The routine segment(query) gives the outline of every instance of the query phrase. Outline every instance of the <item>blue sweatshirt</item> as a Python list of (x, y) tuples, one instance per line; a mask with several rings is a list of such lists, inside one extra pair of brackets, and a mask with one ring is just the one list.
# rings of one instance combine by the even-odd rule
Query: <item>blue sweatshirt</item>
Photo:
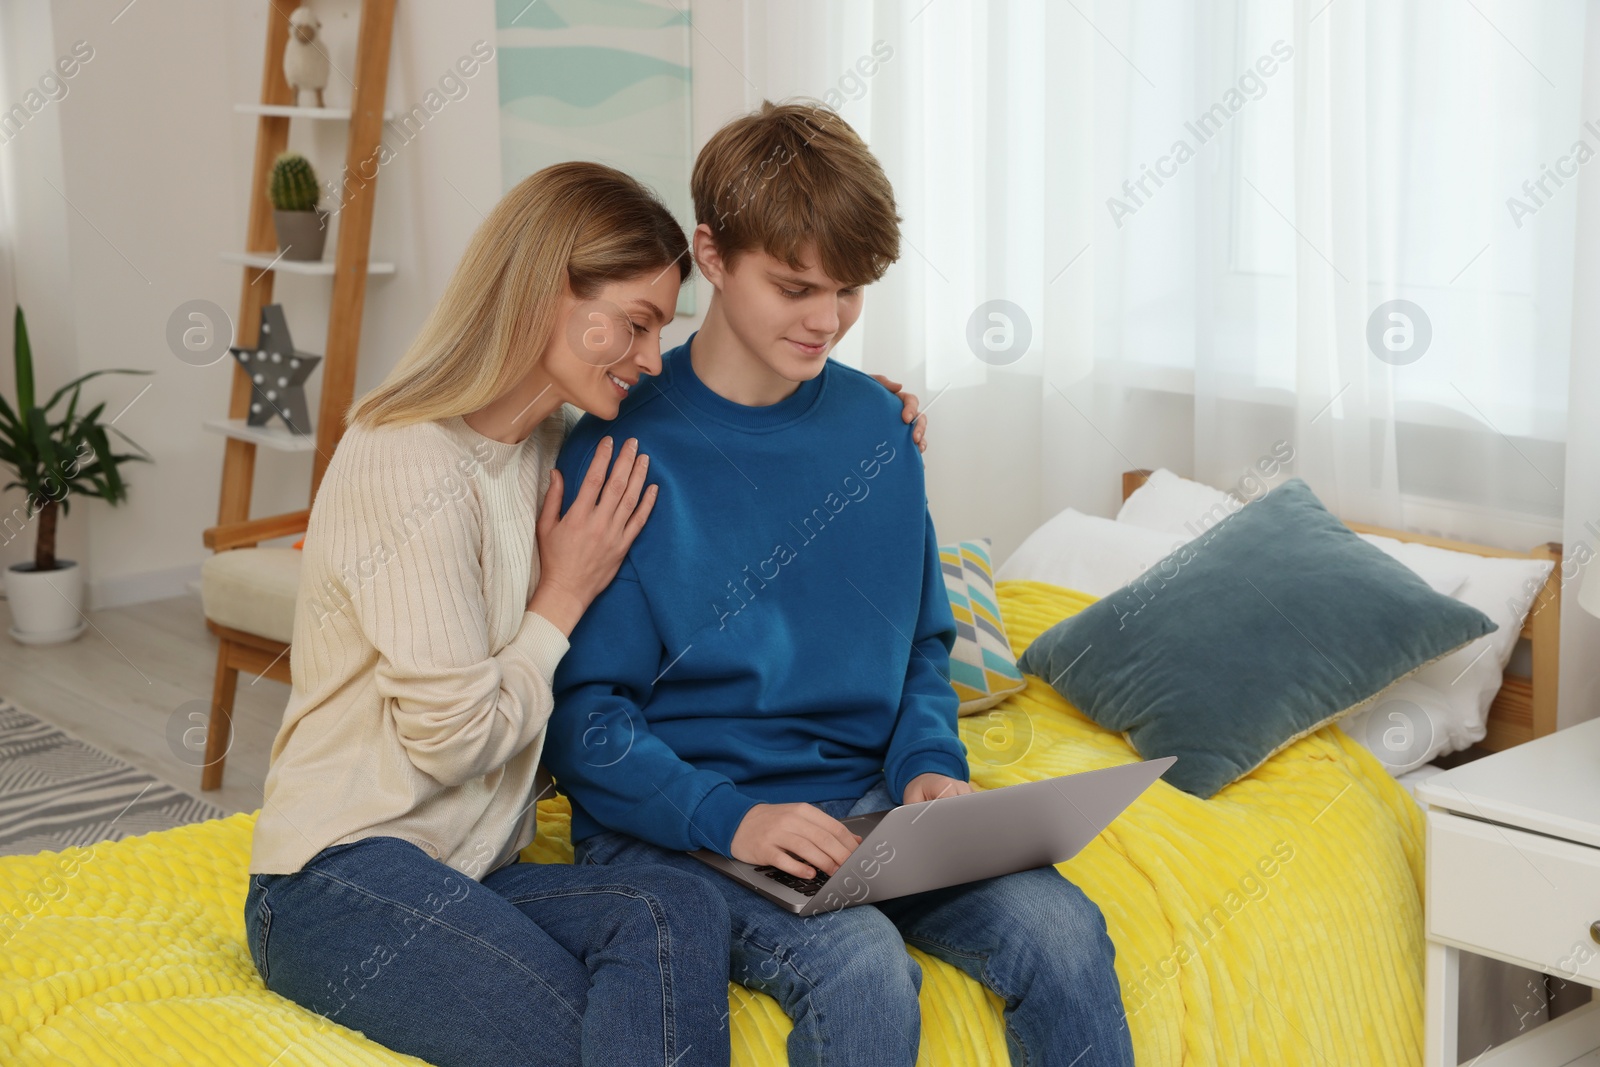
[(727, 856), (743, 816), (753, 805), (859, 797), (883, 774), (895, 799), (915, 775), (930, 771), (967, 781), (966, 750), (957, 733), (957, 697), (948, 682), (948, 654), (956, 635), (926, 501), (922, 463), (897, 399), (869, 376), (835, 362), (773, 406), (747, 407), (718, 396), (696, 377), (690, 359), (690, 341), (664, 354), (662, 374), (640, 379), (611, 423), (586, 416), (575, 427), (557, 459), (569, 508), (601, 437), (638, 438), (660, 498), (614, 580), (580, 619), (557, 671), (543, 761), (572, 803), (574, 842), (609, 827), (678, 851), (707, 847)]

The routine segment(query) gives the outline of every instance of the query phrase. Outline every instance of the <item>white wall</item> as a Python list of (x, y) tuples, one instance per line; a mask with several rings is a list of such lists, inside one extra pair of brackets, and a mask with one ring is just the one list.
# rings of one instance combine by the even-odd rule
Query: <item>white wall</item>
[[(14, 296), (26, 314), (39, 388), (55, 388), (77, 374), (76, 329), (67, 295), (73, 291), (68, 251), (68, 206), (57, 191), (65, 187), (61, 157), (61, 119), (89, 70), (67, 83), (67, 96), (44, 106), (0, 148), (0, 184), (5, 202), (5, 227), (14, 240), (0, 259), (0, 297)], [(0, 7), (0, 109), (19, 103), (56, 60), (48, 0), (18, 0)], [(11, 489), (0, 496), (0, 565), (33, 558), (35, 524), (26, 522), (23, 493)], [(87, 539), (88, 506), (81, 506), (58, 527), (57, 552), (61, 559), (82, 559)], [(15, 397), (13, 334), (10, 320), (0, 323), (0, 388), (7, 397)]]
[[(79, 501), (63, 524), (61, 555), (87, 554), (91, 607), (181, 594), (206, 555), (200, 532), (216, 521), (223, 439), (200, 429), (202, 420), (226, 415), (231, 363), (194, 368), (175, 358), (164, 341), (168, 316), (183, 302), (201, 297), (237, 314), (242, 270), (218, 259), (220, 250), (242, 248), (256, 122), (231, 106), (259, 98), (267, 4), (170, 0), (126, 6), (126, 0), (53, 5), (28, 0), (6, 16), (31, 32), (5, 35), (7, 103), (79, 39), (95, 50), (62, 101), (47, 106), (0, 155), (14, 178), (18, 293), (31, 318), (41, 388), (52, 388), (89, 369), (118, 366), (152, 371), (148, 377), (104, 376), (85, 385), (85, 398), (105, 399), (107, 419), (151, 385), (116, 424), (156, 458), (155, 464), (127, 464), (130, 500), (117, 508), (95, 500)], [(407, 144), (379, 175), (372, 255), (399, 263), (398, 274), (369, 284), (356, 393), (373, 387), (399, 356), (443, 285), (473, 227), (500, 194), (495, 72), (490, 64)], [(387, 102), (396, 109), (413, 105), (478, 40), (494, 42), (490, 4), (401, 3), (398, 7)], [(252, 514), (265, 515), (306, 506), (311, 457), (262, 451), (258, 463)], [(331, 280), (278, 275), (274, 298), (285, 304), (297, 346), (323, 352)], [(330, 105), (349, 101), (359, 4), (352, 0), (316, 0), (335, 68), (326, 96)], [(344, 123), (293, 123), (290, 146), (306, 152), (323, 177), (335, 176), (343, 162)], [(32, 532), (0, 547), (0, 563), (16, 562), (32, 553)], [(2, 500), (8, 512), (23, 500), (14, 490)], [(0, 381), (12, 388), (9, 358)], [(321, 373), (312, 375), (313, 412)]]

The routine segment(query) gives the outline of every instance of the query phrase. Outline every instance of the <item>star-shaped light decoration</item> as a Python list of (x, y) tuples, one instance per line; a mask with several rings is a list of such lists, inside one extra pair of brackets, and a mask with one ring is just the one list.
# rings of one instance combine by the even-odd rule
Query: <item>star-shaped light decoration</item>
[(257, 348), (230, 347), (230, 352), (252, 379), (252, 392), (247, 421), (247, 426), (263, 426), (275, 415), (280, 416), (293, 434), (308, 435), (313, 432), (304, 386), (307, 377), (321, 360), (321, 356), (296, 350), (293, 345), (281, 304), (271, 304), (262, 308)]

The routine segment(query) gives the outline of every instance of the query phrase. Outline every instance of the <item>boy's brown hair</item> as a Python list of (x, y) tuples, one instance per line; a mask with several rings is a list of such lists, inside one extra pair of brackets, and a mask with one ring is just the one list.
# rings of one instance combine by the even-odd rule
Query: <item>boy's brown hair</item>
[(825, 105), (801, 102), (778, 105), (764, 100), (760, 110), (734, 119), (717, 131), (701, 150), (692, 169), (691, 188), (697, 224), (708, 224), (719, 252), (729, 267), (742, 252), (758, 248), (800, 270), (799, 249), (813, 242), (826, 275), (845, 286), (865, 285), (877, 280), (899, 256), (899, 222), (892, 187), (874, 156), (850, 125)]

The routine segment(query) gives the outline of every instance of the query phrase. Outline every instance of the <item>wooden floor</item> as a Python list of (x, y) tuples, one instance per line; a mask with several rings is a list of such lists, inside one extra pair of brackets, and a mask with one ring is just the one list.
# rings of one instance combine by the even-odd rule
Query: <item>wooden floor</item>
[[(0, 694), (39, 717), (231, 813), (253, 811), (260, 807), (269, 752), (291, 690), (285, 684), (241, 674), (235, 706), (234, 738), (220, 791), (202, 792), (199, 786), (203, 733), (190, 733), (185, 747), (184, 730), (204, 729), (204, 719), (188, 720), (189, 712), (203, 712), (210, 704), (218, 640), (206, 629), (198, 595), (188, 596), (89, 613), (90, 626), (77, 640), (61, 645), (30, 647), (0, 633)], [(10, 608), (0, 599), (0, 619), (10, 628)]]

